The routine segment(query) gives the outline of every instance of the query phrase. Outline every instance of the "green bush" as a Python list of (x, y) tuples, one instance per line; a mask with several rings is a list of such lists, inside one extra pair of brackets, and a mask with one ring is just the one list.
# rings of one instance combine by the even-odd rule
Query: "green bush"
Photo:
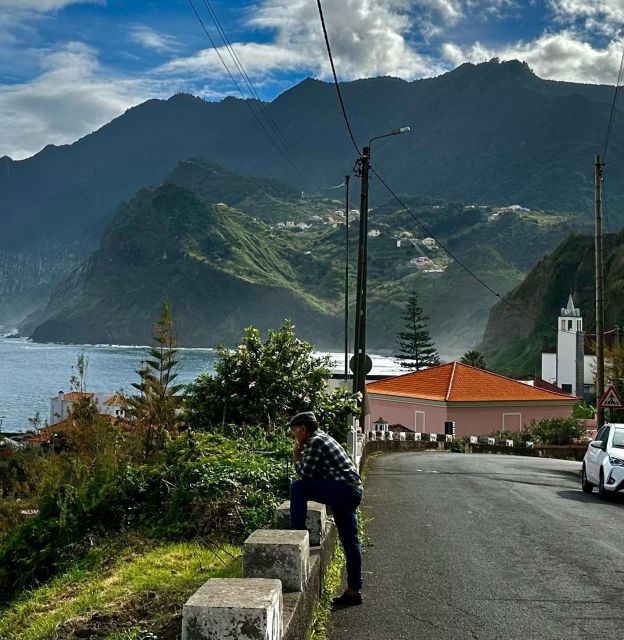
[(586, 438), (587, 429), (583, 421), (573, 417), (566, 418), (562, 417), (554, 417), (537, 421), (533, 421), (524, 429), (520, 431), (497, 431), (488, 435), (498, 441), (508, 439), (513, 440), (515, 446), (522, 445), (531, 440), (536, 444), (551, 445), (569, 445), (581, 442)]
[(283, 435), (274, 434), (258, 441), (250, 438), (188, 432), (172, 441), (159, 460), (141, 464), (131, 461), (105, 470), (85, 466), (77, 456), (59, 456), (58, 476), (40, 503), (39, 513), (5, 538), (0, 546), (0, 600), (6, 600), (19, 590), (44, 581), (82, 554), (93, 538), (121, 529), (142, 529), (146, 535), (170, 538), (201, 536), (233, 540), (239, 540), (255, 529), (268, 526), (276, 506), (287, 494), (288, 486), (286, 458), (292, 445)]
[(293, 325), (287, 321), (279, 331), (268, 331), (267, 339), (263, 341), (258, 330), (252, 327), (246, 329), (240, 344), (233, 351), (220, 346), (214, 375), (202, 374), (188, 387), (183, 422), (193, 431), (203, 430), (222, 434), (227, 424), (257, 425), (271, 432), (283, 427), (287, 418), (298, 412), (311, 410), (316, 411), (323, 427), (344, 443), (346, 439), (346, 418), (356, 412), (355, 396), (342, 389), (330, 394), (326, 393), (326, 382), (331, 370), (331, 358), (315, 356), (313, 344), (296, 339)]
[(534, 421), (529, 425), (528, 430), (532, 435), (535, 442), (547, 445), (571, 445), (586, 438), (587, 429), (584, 423), (579, 419), (573, 417), (565, 418), (555, 417), (536, 422)]

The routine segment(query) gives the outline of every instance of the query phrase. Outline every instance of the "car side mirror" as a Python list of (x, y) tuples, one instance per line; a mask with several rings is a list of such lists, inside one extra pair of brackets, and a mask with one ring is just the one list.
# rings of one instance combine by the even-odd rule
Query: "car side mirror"
[(603, 450), (606, 448), (602, 440), (596, 440), (589, 443), (591, 447)]

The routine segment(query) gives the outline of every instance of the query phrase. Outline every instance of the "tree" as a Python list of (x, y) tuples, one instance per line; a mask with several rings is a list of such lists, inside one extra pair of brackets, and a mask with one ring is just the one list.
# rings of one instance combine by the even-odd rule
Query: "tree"
[(413, 370), (418, 370), (439, 364), (439, 357), (436, 349), (430, 338), (427, 323), (429, 319), (418, 305), (417, 294), (412, 294), (408, 300), (406, 311), (402, 318), (405, 322), (405, 330), (397, 334), (400, 353), (395, 356), (401, 367)]
[(461, 358), (460, 362), (474, 367), (480, 369), (486, 370), (487, 367), (484, 355), (480, 351), (476, 350), (468, 350)]
[(154, 450), (163, 447), (167, 436), (175, 434), (178, 426), (178, 411), (182, 402), (182, 396), (177, 395), (184, 385), (173, 383), (177, 377), (175, 370), (178, 364), (176, 342), (170, 305), (166, 303), (162, 307), (161, 317), (155, 325), (153, 340), (155, 345), (149, 349), (148, 356), (140, 369), (136, 371), (140, 378), (140, 382), (131, 385), (141, 393), (125, 398), (124, 411), (126, 422), (144, 435), (144, 457), (148, 458)]
[(202, 374), (189, 386), (185, 406), (184, 422), (192, 430), (220, 431), (230, 424), (239, 425), (258, 426), (269, 432), (276, 432), (284, 423), (286, 418), (300, 411), (313, 410), (323, 425), (343, 440), (347, 415), (356, 413), (355, 397), (351, 394), (338, 391), (333, 394), (326, 393), (326, 381), (330, 374), (332, 362), (330, 356), (316, 357), (313, 345), (296, 338), (293, 324), (288, 321), (277, 331), (269, 330), (264, 343), (257, 328), (251, 327), (246, 329), (239, 345), (233, 350), (220, 345), (214, 375)]

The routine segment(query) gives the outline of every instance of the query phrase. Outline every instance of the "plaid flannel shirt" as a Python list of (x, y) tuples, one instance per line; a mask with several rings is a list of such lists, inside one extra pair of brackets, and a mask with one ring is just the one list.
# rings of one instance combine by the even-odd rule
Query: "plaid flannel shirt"
[(307, 442), (301, 459), (294, 464), (297, 475), (304, 479), (319, 479), (343, 481), (355, 486), (361, 486), (361, 479), (351, 459), (343, 447), (327, 433), (317, 428)]

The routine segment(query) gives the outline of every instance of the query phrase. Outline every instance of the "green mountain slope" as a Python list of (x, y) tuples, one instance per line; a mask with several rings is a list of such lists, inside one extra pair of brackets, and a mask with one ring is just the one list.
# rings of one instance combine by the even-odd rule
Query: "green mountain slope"
[(169, 300), (174, 308), (179, 338), (184, 345), (212, 345), (235, 340), (246, 325), (253, 324), (263, 329), (278, 327), (286, 317), (292, 319), (301, 331), (321, 345), (327, 344), (336, 323), (326, 304), (298, 287), (298, 274), (289, 261), (291, 248), (283, 249), (265, 225), (235, 209), (210, 203), (204, 197), (171, 182), (158, 188), (142, 190), (134, 199), (120, 208), (104, 235), (100, 246), (88, 262), (57, 290), (32, 336), (37, 341), (145, 343), (149, 338), (150, 327), (163, 300)]
[[(109, 225), (96, 252), (57, 289), (45, 311), (32, 317), (22, 328), (39, 341), (143, 344), (149, 337), (149, 329), (164, 299), (172, 302), (180, 339), (184, 345), (212, 346), (219, 342), (234, 343), (245, 326), (278, 327), (286, 317), (297, 323), (299, 334), (324, 348), (342, 348), (343, 339), (345, 261), (347, 232), (338, 201), (304, 198), (275, 182), (236, 175), (200, 159), (181, 163), (160, 187), (141, 190), (131, 201), (122, 205)], [(427, 246), (415, 236), (415, 221), (388, 203), (370, 212), (370, 229), (376, 234), (369, 238), (368, 299), (369, 304), (368, 343), (371, 349), (393, 353), (406, 299), (415, 290), (425, 311), (431, 316), (431, 332), (444, 357), (456, 357), (480, 341), (494, 297), (438, 246)], [(427, 227), (487, 284), (503, 294), (520, 281), (526, 264), (532, 264), (574, 226), (583, 224), (573, 218), (534, 212), (517, 213), (512, 220), (492, 219), (492, 208), (479, 209), (458, 204), (432, 204), (427, 198), (407, 198)], [(352, 219), (349, 228), (349, 280), (351, 321), (353, 316), (357, 251), (357, 220)], [(413, 261), (420, 256), (429, 262), (420, 268)], [(294, 222), (306, 222), (304, 230), (294, 226)]]
[[(556, 323), (561, 307), (565, 306), (570, 292), (574, 297), (575, 305), (581, 309), (586, 333), (595, 332), (595, 271), (594, 238), (588, 235), (572, 234), (557, 246), (553, 252), (540, 260), (529, 273), (520, 285), (510, 292), (506, 302), (500, 302), (492, 309), (484, 336), (482, 348), (488, 357), (488, 361), (497, 370), (515, 375), (530, 374), (540, 371), (540, 355), (544, 341), (552, 343), (556, 336)], [(603, 241), (605, 261), (605, 330), (611, 329), (624, 318), (624, 233), (605, 235)]]

